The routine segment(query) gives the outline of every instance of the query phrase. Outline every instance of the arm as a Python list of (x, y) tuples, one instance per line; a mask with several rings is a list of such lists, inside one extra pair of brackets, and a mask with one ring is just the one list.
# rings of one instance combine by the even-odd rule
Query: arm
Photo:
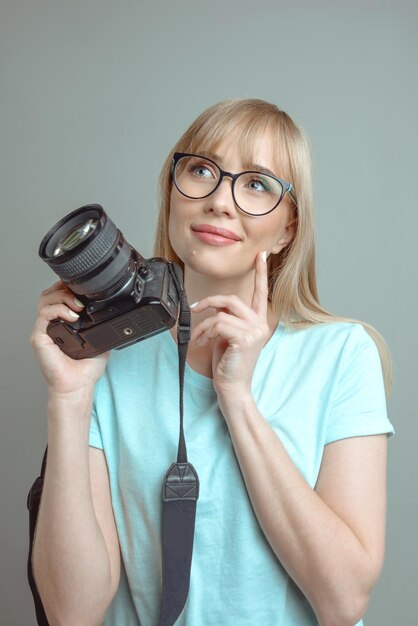
[(42, 292), (38, 306), (38, 314), (29, 340), (49, 390), (48, 413), (48, 456), (43, 490), (35, 533), (33, 551), (33, 573), (49, 622), (53, 626), (91, 626), (102, 623), (104, 615), (117, 587), (119, 562), (118, 541), (110, 501), (109, 484), (104, 456), (89, 450), (89, 428), (95, 384), (103, 375), (110, 352), (104, 353), (94, 358), (74, 360), (62, 352), (47, 333), (49, 322), (57, 318), (72, 322), (83, 307), (61, 279)]
[(321, 626), (351, 626), (361, 619), (366, 609), (370, 593), (380, 573), (383, 561), (386, 496), (386, 435), (350, 438), (332, 443), (325, 447), (321, 469), (315, 490), (309, 486), (290, 458), (277, 435), (259, 412), (252, 396), (235, 394), (230, 402), (218, 394), (221, 409), (228, 425), (236, 454), (256, 516), (272, 548), (280, 561), (311, 603)]
[(102, 451), (88, 448), (88, 439), (92, 392), (65, 397), (51, 396), (48, 406), (48, 458), (44, 486), (35, 537), (33, 562), (35, 579), (51, 626), (96, 625), (101, 623), (118, 586), (120, 561), (118, 540), (112, 512), (106, 463)]
[[(269, 339), (267, 269), (263, 254), (258, 254), (255, 263), (254, 291), (250, 307), (238, 297), (223, 294), (207, 296), (191, 309), (194, 315), (213, 307), (217, 312), (203, 320), (193, 330), (192, 337), (201, 347), (213, 339), (212, 367), (214, 387), (218, 395), (219, 404), (229, 428), (235, 451), (256, 516), (275, 554), (310, 602), (322, 626), (353, 626), (364, 614), (371, 590), (379, 575), (383, 559), (386, 495), (386, 435), (354, 437), (336, 441), (325, 446), (322, 465), (316, 487), (312, 489), (290, 458), (279, 438), (258, 410), (251, 392), (253, 374), (261, 349)], [(373, 355), (357, 346), (357, 354), (363, 354), (362, 368), (352, 367), (335, 403), (336, 414), (356, 417), (355, 410), (364, 411), (368, 395), (358, 391), (369, 380), (366, 374), (372, 364), (373, 375), (371, 379), (377, 410), (383, 411), (381, 372), (377, 352)]]

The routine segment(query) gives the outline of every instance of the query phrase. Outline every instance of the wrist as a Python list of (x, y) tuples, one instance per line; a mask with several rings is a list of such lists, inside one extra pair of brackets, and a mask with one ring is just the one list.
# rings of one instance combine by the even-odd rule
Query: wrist
[(70, 392), (59, 392), (51, 390), (48, 391), (48, 409), (66, 408), (87, 407), (92, 404), (94, 393), (94, 385), (81, 388)]
[(241, 414), (251, 408), (256, 406), (254, 398), (250, 390), (234, 387), (236, 388), (230, 388), (217, 391), (219, 405), (223, 414), (226, 419), (230, 417), (233, 419), (234, 415)]

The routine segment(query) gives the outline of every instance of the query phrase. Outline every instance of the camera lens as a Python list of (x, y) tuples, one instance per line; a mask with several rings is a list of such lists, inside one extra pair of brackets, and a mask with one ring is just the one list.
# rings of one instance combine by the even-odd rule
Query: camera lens
[(136, 275), (135, 252), (100, 205), (90, 204), (73, 211), (52, 227), (42, 240), (39, 249), (39, 255), (49, 266), (68, 286), (73, 292), (92, 300), (101, 301), (130, 292)]
[(69, 234), (64, 235), (63, 239), (59, 242), (53, 252), (54, 257), (59, 255), (67, 251), (72, 249), (87, 238), (97, 225), (97, 220), (89, 219), (86, 223), (79, 227), (75, 227)]

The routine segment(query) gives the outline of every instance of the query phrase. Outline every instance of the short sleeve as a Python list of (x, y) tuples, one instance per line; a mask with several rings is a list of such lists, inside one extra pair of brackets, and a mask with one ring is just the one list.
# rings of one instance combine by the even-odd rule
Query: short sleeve
[(386, 433), (390, 435), (394, 434), (394, 429), (388, 418), (384, 382), (380, 357), (377, 347), (374, 341), (361, 324), (353, 324), (352, 329), (344, 345), (328, 418), (327, 429), (325, 444), (341, 439), (351, 437)]
[(89, 434), (89, 446), (97, 448), (104, 449), (99, 421), (97, 410), (97, 390), (98, 386), (96, 382), (96, 384), (92, 409)]

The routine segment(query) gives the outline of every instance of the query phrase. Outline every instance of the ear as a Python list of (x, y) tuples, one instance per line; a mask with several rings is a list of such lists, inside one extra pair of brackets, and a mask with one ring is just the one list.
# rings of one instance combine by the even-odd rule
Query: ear
[(297, 218), (293, 217), (288, 223), (285, 229), (280, 238), (273, 247), (271, 251), (272, 254), (276, 254), (280, 252), (283, 248), (291, 242), (295, 236), (297, 224)]

